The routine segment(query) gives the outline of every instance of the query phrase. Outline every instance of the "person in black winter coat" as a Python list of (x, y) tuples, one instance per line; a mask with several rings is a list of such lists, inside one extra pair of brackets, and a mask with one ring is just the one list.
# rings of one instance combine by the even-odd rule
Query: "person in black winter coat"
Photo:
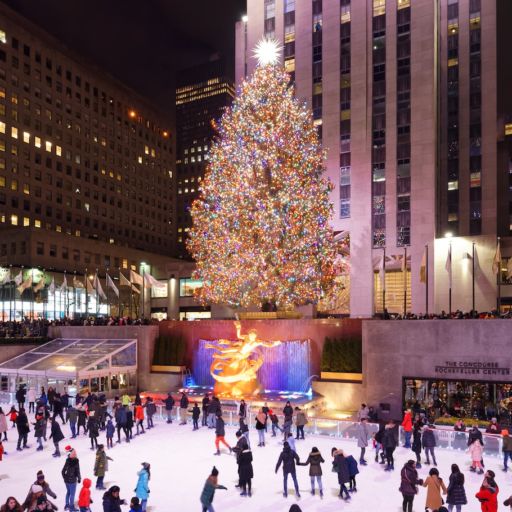
[[(24, 448), (30, 448), (27, 444), (28, 434), (30, 430), (28, 418), (23, 408), (20, 408), (18, 416), (16, 420), (16, 424), (18, 435), (17, 450), (20, 451)], [(23, 448), (21, 447), (23, 443)]]
[(345, 484), (350, 483), (350, 475), (347, 461), (342, 450), (338, 450), (335, 446), (331, 451), (331, 454), (333, 458), (333, 471), (338, 473), (338, 480), (340, 487), (339, 497), (343, 499), (343, 494), (345, 494), (344, 500), (350, 499), (350, 495), (347, 489)]
[(61, 418), (63, 425), (65, 422), (63, 414), (63, 407), (60, 394), (57, 393), (54, 398), (53, 405), (53, 419), (54, 419), (58, 416)]
[(210, 399), (208, 394), (205, 394), (205, 395), (202, 400), (202, 426), (207, 426), (208, 404), (209, 406)]
[(99, 425), (94, 413), (91, 414), (88, 419), (87, 427), (91, 443), (91, 450), (95, 450), (98, 448), (98, 444), (97, 439), (99, 435)]
[(175, 404), (175, 401), (170, 392), (167, 397), (164, 401), (167, 419), (168, 424), (172, 423), (172, 414), (173, 408)]
[(449, 479), (449, 484), (447, 490), (447, 496), (446, 501), (449, 506), (456, 507), (459, 511), (461, 506), (467, 504), (467, 499), (464, 486), (465, 480), (464, 475), (456, 464), (452, 464), (451, 469), (451, 473)]
[(55, 457), (60, 457), (59, 443), (64, 439), (64, 436), (61, 429), (59, 424), (57, 422), (55, 416), (52, 420), (51, 427), (50, 440), (51, 438), (55, 447), (55, 451), (52, 455)]
[(117, 433), (117, 443), (121, 443), (121, 429), (124, 433), (126, 438), (126, 442), (129, 442), (129, 439), (127, 429), (127, 409), (121, 405), (116, 409), (115, 414), (116, 425)]
[(75, 450), (68, 446), (65, 447), (67, 453), (69, 453), (62, 471), (62, 475), (66, 488), (65, 509), (72, 511), (76, 510), (74, 506), (74, 502), (77, 485), (81, 482), (81, 477), (79, 461), (76, 454)]
[(225, 435), (225, 423), (223, 419), (221, 414), (217, 415), (215, 431), (216, 435), (215, 444), (217, 450), (215, 455), (220, 455), (220, 446), (219, 448), (220, 443), (224, 444), (228, 448), (230, 453), (232, 452), (231, 446), (226, 442), (224, 437)]
[(419, 469), (421, 468), (421, 452), (422, 448), (421, 437), (421, 424), (416, 423), (413, 427), (413, 440), (411, 448), (414, 453), (415, 453), (416, 457), (416, 468)]
[(424, 429), (422, 436), (422, 444), (425, 452), (426, 460), (426, 464), (428, 465), (430, 464), (429, 453), (432, 457), (434, 466), (437, 466), (435, 455), (435, 451), (434, 450), (436, 446), (436, 441), (434, 433), (432, 429), (432, 426), (428, 425)]
[(103, 498), (103, 512), (121, 512), (121, 506), (126, 504), (125, 500), (121, 499), (119, 493), (120, 495), (120, 488), (117, 486), (112, 486), (108, 491), (104, 493)]
[(77, 435), (80, 435), (80, 427), (83, 427), (84, 433), (87, 433), (87, 426), (86, 428), (87, 417), (86, 412), (82, 405), (78, 406), (77, 407), (78, 414), (77, 427)]
[(133, 413), (133, 411), (128, 407), (126, 407), (126, 424), (125, 431), (128, 444), (129, 443), (133, 436), (132, 432), (134, 424)]
[(398, 430), (394, 422), (390, 421), (386, 426), (383, 434), (382, 441), (383, 446), (385, 453), (387, 465), (385, 469), (387, 471), (394, 470), (394, 459), (393, 455), (396, 448), (398, 444)]
[(276, 475), (282, 463), (283, 465), (283, 496), (287, 498), (288, 492), (287, 483), (288, 479), (288, 475), (291, 475), (294, 485), (297, 497), (300, 498), (299, 488), (296, 475), (296, 470), (295, 463), (299, 464), (300, 460), (297, 454), (291, 449), (289, 444), (285, 441), (283, 448), (276, 465), (275, 471)]
[(187, 408), (188, 410), (189, 401), (187, 396), (183, 391), (182, 394), (180, 401), (180, 425), (186, 425), (187, 423)]
[(154, 414), (156, 414), (156, 406), (153, 401), (152, 397), (147, 397), (145, 406), (146, 410), (147, 424), (147, 429), (150, 429), (154, 427), (153, 418)]
[(247, 496), (251, 497), (252, 493), (252, 488), (253, 468), (252, 463), (253, 459), (251, 450), (247, 447), (237, 455), (238, 470), (239, 476), (239, 480), (242, 490), (241, 496)]
[(285, 418), (285, 422), (287, 420), (291, 420), (293, 416), (293, 409), (290, 403), (290, 401), (287, 401), (285, 406), (283, 409), (283, 414)]
[(416, 470), (416, 465), (413, 460), (409, 460), (404, 466), (401, 471), (401, 484), (398, 490), (402, 493), (403, 499), (402, 508), (404, 512), (412, 512), (414, 498), (418, 491), (417, 486), (423, 484), (423, 480), (418, 478), (418, 473)]
[(193, 430), (197, 430), (199, 429), (198, 422), (200, 417), (201, 411), (198, 406), (197, 402), (195, 402), (191, 412), (192, 412), (193, 426)]

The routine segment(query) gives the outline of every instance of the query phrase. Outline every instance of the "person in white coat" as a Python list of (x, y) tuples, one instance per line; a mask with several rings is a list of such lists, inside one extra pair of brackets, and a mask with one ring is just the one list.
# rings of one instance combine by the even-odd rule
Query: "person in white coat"
[(7, 432), (8, 428), (7, 419), (1, 407), (0, 408), (0, 441), (3, 433), (4, 438), (2, 439), (7, 442)]
[(357, 428), (357, 435), (356, 433), (357, 440), (357, 444), (360, 449), (360, 454), (359, 461), (361, 465), (366, 465), (367, 463), (364, 457), (365, 455), (366, 448), (368, 444), (369, 435), (367, 423), (367, 417), (362, 417)]
[(35, 388), (32, 387), (28, 390), (27, 397), (29, 404), (29, 413), (31, 412), (35, 412), (36, 392)]

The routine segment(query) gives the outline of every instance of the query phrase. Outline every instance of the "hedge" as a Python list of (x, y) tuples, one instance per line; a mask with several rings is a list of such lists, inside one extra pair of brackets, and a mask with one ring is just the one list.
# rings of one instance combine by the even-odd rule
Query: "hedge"
[(153, 365), (174, 366), (180, 366), (184, 364), (186, 348), (186, 341), (180, 337), (166, 336), (161, 336), (156, 339), (153, 360)]
[(49, 337), (45, 337), (41, 336), (42, 337), (0, 337), (0, 345), (24, 345), (41, 344), (46, 343), (51, 340)]
[(324, 372), (362, 373), (362, 341), (360, 337), (338, 338), (333, 339), (326, 337), (324, 343), (322, 352), (321, 369)]

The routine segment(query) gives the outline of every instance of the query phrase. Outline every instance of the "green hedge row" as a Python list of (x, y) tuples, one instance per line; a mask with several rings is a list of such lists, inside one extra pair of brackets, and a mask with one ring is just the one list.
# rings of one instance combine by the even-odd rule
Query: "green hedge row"
[(180, 337), (166, 336), (161, 336), (156, 339), (153, 360), (153, 365), (179, 366), (184, 365), (186, 346), (185, 340)]
[(321, 370), (326, 372), (362, 373), (362, 340), (360, 337), (342, 338), (336, 338), (332, 339), (326, 336), (324, 343), (322, 354)]
[(44, 337), (8, 337), (7, 338), (3, 337), (0, 338), (0, 345), (21, 345), (42, 344), (47, 342), (51, 339), (48, 337)]

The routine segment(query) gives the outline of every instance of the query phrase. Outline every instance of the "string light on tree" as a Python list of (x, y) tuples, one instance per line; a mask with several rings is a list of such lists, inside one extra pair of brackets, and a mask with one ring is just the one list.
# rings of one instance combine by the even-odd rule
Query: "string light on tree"
[(259, 65), (251, 78), (243, 83), (231, 108), (226, 111), (217, 127), (218, 135), (210, 150), (208, 167), (200, 189), (200, 196), (191, 206), (192, 226), (187, 247), (197, 264), (196, 277), (204, 282), (199, 297), (204, 303), (221, 303), (243, 307), (271, 302), (281, 307), (317, 302), (332, 284), (336, 251), (329, 222), (332, 212), (329, 196), (332, 186), (325, 177), (325, 155), (318, 140), (310, 110), (295, 97), (286, 72), (277, 64), (280, 51), (263, 40), (258, 47)]

